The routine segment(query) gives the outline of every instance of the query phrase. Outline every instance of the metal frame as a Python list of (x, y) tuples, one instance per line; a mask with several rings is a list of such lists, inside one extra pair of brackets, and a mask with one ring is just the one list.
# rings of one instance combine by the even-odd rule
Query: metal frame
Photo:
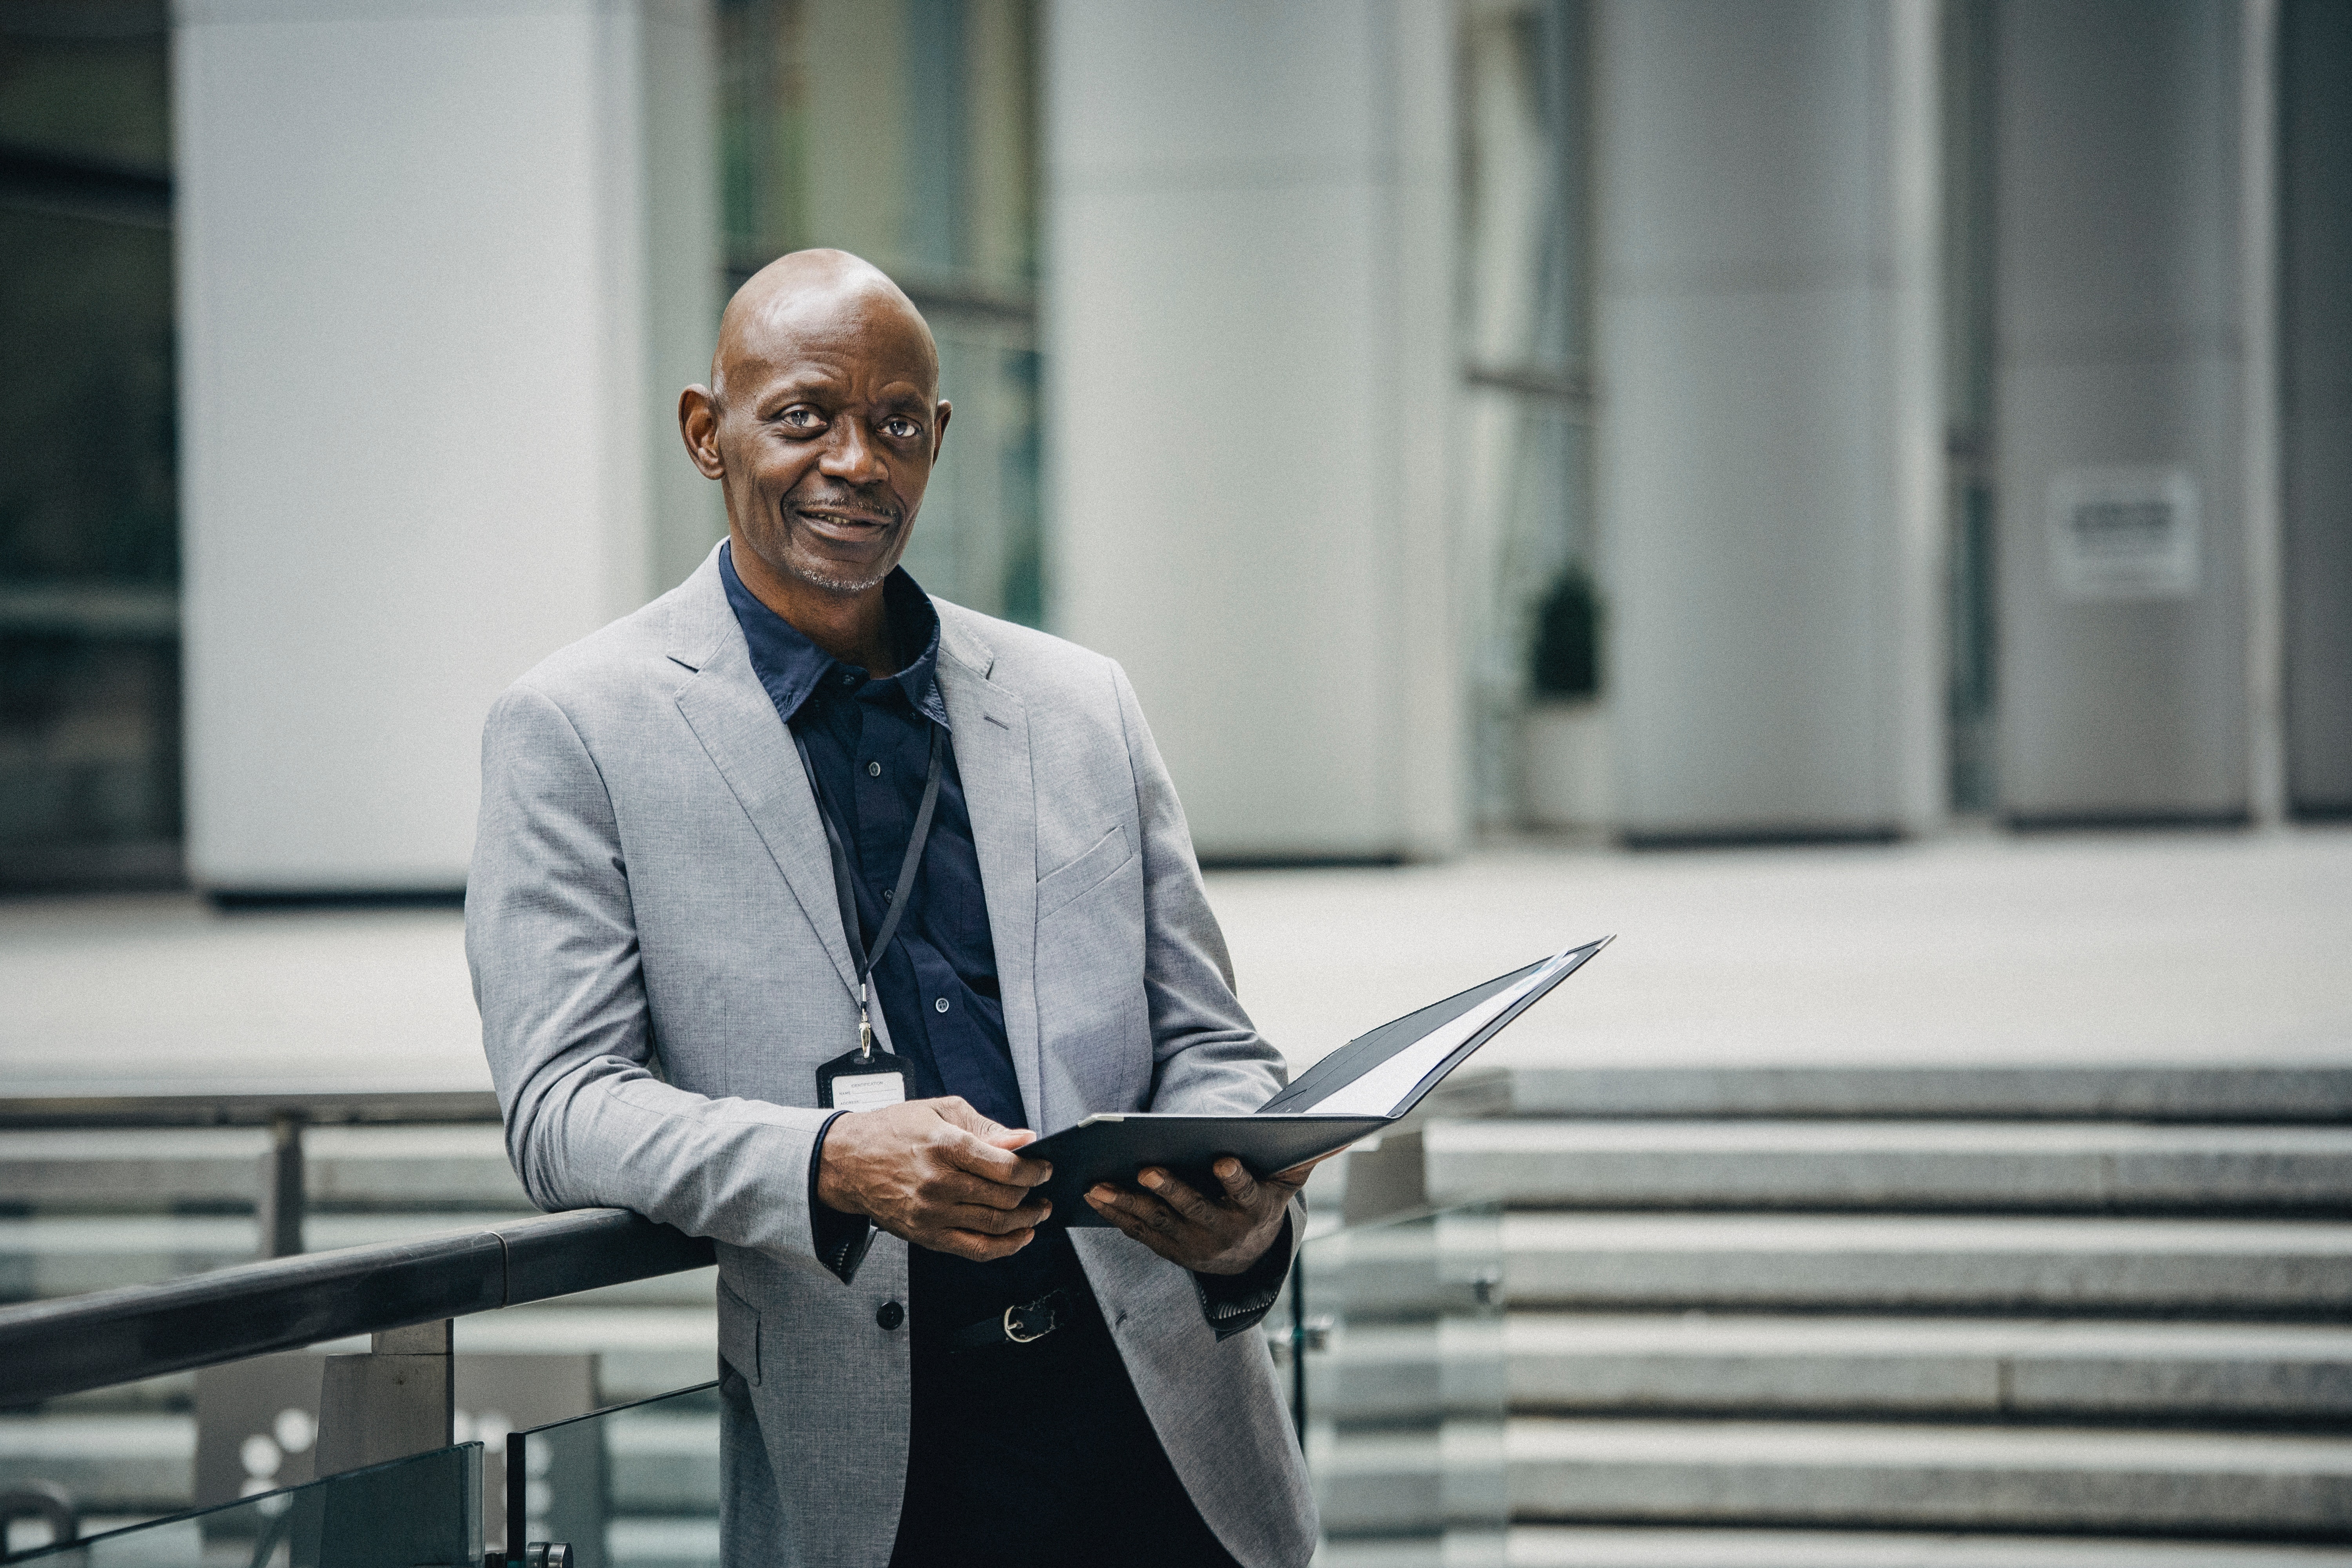
[(223, 1095), (190, 1094), (0, 1096), (0, 1130), (208, 1126), (270, 1126), (288, 1117), (310, 1125), (342, 1123), (394, 1124), (495, 1123), (502, 1121), (495, 1093), (486, 1090), (425, 1090)]
[(606, 1286), (706, 1267), (716, 1261), (713, 1244), (618, 1209), (592, 1209), (488, 1226), (467, 1231), (234, 1266), (181, 1279), (0, 1308), (0, 1409), (172, 1373), (209, 1366), (362, 1333), (375, 1334)]
[(0, 1309), (0, 1409), (278, 1352), (363, 1333), (380, 1333), (654, 1277), (705, 1268), (719, 1259), (710, 1242), (617, 1208), (585, 1208), (408, 1241), (390, 1241), (243, 1265), (150, 1286), (133, 1286)]

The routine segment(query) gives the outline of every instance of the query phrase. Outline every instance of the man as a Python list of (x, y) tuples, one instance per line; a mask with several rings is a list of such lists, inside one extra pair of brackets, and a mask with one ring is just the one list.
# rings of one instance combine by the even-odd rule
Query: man
[(1313, 1549), (1313, 1508), (1257, 1321), (1274, 1298), (1299, 1234), (1304, 1168), (1260, 1181), (1228, 1159), (1205, 1194), (1157, 1169), (1086, 1197), (1114, 1228), (1067, 1229), (1033, 1192), (1050, 1171), (1017, 1152), (1036, 1135), (1104, 1110), (1250, 1111), (1283, 1083), (1282, 1063), (1240, 1009), (1179, 805), (1124, 674), (1108, 658), (928, 597), (898, 567), (950, 421), (929, 328), (897, 286), (855, 257), (820, 250), (785, 257), (748, 281), (725, 311), (709, 385), (681, 395), (680, 429), (697, 468), (723, 486), (730, 537), (682, 586), (544, 662), (498, 700), (485, 729), (482, 812), (467, 902), (467, 950), (515, 1168), (542, 1207), (618, 1205), (719, 1242), (724, 1555), (730, 1564), (1303, 1564)]

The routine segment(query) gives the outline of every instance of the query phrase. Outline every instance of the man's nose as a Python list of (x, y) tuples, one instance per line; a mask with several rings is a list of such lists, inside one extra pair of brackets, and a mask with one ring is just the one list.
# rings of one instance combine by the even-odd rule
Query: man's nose
[(888, 476), (879, 451), (856, 419), (837, 420), (819, 463), (822, 473), (852, 484), (876, 483)]

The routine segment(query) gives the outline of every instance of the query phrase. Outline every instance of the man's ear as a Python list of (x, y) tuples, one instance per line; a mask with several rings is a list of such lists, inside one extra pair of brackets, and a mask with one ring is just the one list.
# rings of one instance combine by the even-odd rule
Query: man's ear
[(931, 462), (936, 463), (943, 445), (945, 436), (951, 414), (951, 405), (943, 399), (936, 404)]
[(724, 466), (719, 451), (717, 437), (718, 410), (714, 395), (704, 385), (690, 385), (680, 394), (678, 407), (679, 428), (691, 461), (704, 477), (714, 480), (724, 479)]

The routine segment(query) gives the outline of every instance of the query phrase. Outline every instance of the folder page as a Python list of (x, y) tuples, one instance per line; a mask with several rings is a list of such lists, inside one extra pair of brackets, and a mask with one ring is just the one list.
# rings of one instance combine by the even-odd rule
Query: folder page
[(1316, 1115), (1392, 1115), (1424, 1078), (1523, 998), (1553, 979), (1557, 972), (1553, 963), (1536, 965), (1533, 973), (1434, 1030), (1310, 1105), (1283, 1108)]

